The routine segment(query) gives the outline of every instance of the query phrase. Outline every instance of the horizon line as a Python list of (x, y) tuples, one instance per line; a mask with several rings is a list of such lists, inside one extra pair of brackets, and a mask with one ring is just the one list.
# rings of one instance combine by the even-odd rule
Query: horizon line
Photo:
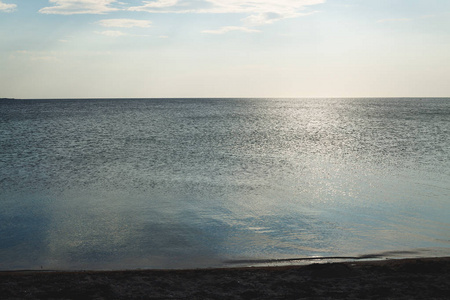
[(450, 96), (383, 96), (369, 96), (327, 97), (304, 97), (300, 96), (298, 97), (70, 97), (66, 98), (60, 97), (38, 98), (24, 98), (4, 97), (0, 97), (0, 100), (159, 100), (168, 99), (166, 100), (184, 99), (188, 100), (193, 99), (215, 99), (219, 100), (224, 99), (443, 99), (450, 98)]

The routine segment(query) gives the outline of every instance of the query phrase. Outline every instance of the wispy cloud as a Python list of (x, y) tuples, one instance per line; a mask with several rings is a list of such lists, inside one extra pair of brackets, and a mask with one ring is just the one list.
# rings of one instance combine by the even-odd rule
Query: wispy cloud
[(216, 30), (206, 30), (202, 31), (203, 33), (214, 34), (223, 34), (227, 33), (231, 31), (238, 31), (250, 33), (260, 32), (259, 30), (251, 29), (246, 27), (230, 26), (226, 26)]
[[(326, 0), (152, 0), (140, 1), (141, 5), (135, 6), (130, 6), (117, 0), (48, 0), (52, 6), (42, 8), (39, 12), (46, 14), (61, 14), (65, 15), (76, 14), (103, 14), (115, 11), (122, 10), (155, 13), (206, 14), (239, 14), (243, 16), (242, 21), (242, 26), (226, 26), (216, 30), (205, 30), (204, 33), (217, 34), (223, 34), (231, 31), (252, 32), (259, 32), (250, 28), (264, 25), (271, 24), (280, 20), (308, 15), (316, 12), (306, 9), (310, 6), (321, 4), (326, 2)], [(96, 23), (105, 27), (129, 28), (134, 27), (150, 27), (152, 22), (145, 20), (123, 19), (105, 19)], [(103, 31), (101, 34), (112, 36), (126, 35), (118, 31)]]
[(289, 14), (281, 14), (268, 12), (268, 13), (253, 14), (241, 20), (247, 25), (250, 26), (259, 26), (269, 24), (271, 24), (277, 21), (284, 19), (310, 15), (318, 12), (316, 11), (311, 11), (313, 12), (301, 13), (300, 12)]
[(10, 55), (10, 59), (26, 59), (30, 61), (35, 61), (35, 62), (39, 61), (44, 62), (60, 62), (62, 61), (60, 57), (58, 57), (57, 53), (56, 53), (52, 51), (35, 51), (21, 50), (17, 50), (12, 54)]
[(298, 14), (299, 11), (304, 10), (306, 6), (321, 4), (325, 2), (325, 0), (250, 0), (204, 0), (213, 5), (212, 8), (204, 10), (207, 11), (222, 13), (248, 13), (257, 15), (258, 14), (276, 14), (280, 16), (290, 16)]
[(231, 31), (252, 32), (258, 32), (260, 31), (248, 28), (253, 27), (271, 24), (280, 20), (308, 15), (316, 12), (314, 11), (305, 11), (308, 6), (321, 4), (326, 2), (326, 0), (187, 0), (183, 1), (175, 0), (155, 0), (153, 1), (143, 1), (143, 5), (130, 7), (127, 9), (130, 11), (143, 11), (151, 13), (174, 13), (185, 14), (189, 13), (208, 14), (241, 14), (245, 16), (242, 20), (244, 26), (226, 26), (216, 30), (206, 30), (202, 33), (217, 34), (223, 34)]
[(125, 19), (124, 19), (105, 19), (97, 22), (97, 25), (98, 24), (104, 27), (109, 27), (128, 28), (137, 27), (146, 28), (150, 27), (152, 22), (148, 20)]
[(154, 1), (144, 1), (144, 5), (127, 8), (131, 11), (144, 11), (152, 13), (208, 13), (215, 14), (232, 13), (247, 14), (243, 21), (250, 26), (257, 26), (266, 24), (270, 24), (281, 19), (291, 18), (311, 14), (311, 12), (304, 12), (307, 6), (310, 6), (325, 3), (327, 0), (195, 0), (180, 1), (176, 0), (158, 0)]
[(115, 0), (49, 0), (52, 6), (42, 8), (38, 12), (45, 14), (59, 14), (63, 15), (80, 14), (102, 14), (110, 12), (119, 10), (120, 9), (111, 6), (113, 3), (119, 3)]
[(121, 31), (117, 31), (110, 30), (106, 31), (96, 32), (95, 33), (103, 35), (110, 37), (118, 37), (127, 35), (127, 34)]
[(143, 1), (143, 5), (129, 8), (129, 10), (134, 11), (151, 11), (158, 8), (165, 8), (175, 6), (178, 2), (178, 0), (157, 0), (153, 1)]
[(11, 4), (3, 3), (1, 0), (0, 2), (0, 12), (14, 12), (12, 11), (16, 10), (17, 6), (16, 4)]
[(33, 61), (37, 61), (52, 62), (61, 62), (61, 59), (58, 58), (54, 56), (37, 56), (29, 58)]

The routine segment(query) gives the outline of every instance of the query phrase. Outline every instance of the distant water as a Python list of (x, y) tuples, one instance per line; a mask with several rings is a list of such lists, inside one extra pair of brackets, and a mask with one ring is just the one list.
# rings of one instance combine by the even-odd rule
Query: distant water
[(98, 100), (1, 100), (0, 108), (0, 269), (78, 269), (171, 268), (228, 266), (227, 261), (241, 261), (338, 256), (350, 256), (391, 251), (405, 255), (450, 255), (450, 99), (164, 99)]

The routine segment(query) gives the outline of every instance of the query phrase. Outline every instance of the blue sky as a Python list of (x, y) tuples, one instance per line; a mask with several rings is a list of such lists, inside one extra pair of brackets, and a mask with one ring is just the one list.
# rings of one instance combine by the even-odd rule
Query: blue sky
[(156, 97), (433, 97), (450, 97), (450, 0), (178, 0), (0, 0), (0, 97), (31, 98)]

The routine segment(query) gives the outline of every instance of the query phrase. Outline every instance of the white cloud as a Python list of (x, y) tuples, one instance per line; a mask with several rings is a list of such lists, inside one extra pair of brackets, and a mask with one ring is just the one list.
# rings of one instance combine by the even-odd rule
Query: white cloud
[(95, 32), (95, 33), (103, 35), (110, 37), (116, 37), (128, 35), (126, 33), (119, 31), (115, 31), (109, 30), (111, 31), (107, 31)]
[(156, 0), (154, 1), (144, 1), (144, 5), (131, 7), (127, 10), (136, 11), (145, 11), (153, 13), (241, 13), (249, 16), (243, 20), (247, 23), (253, 26), (272, 23), (278, 20), (310, 14), (302, 12), (308, 6), (324, 3), (327, 0), (187, 0), (182, 2), (177, 0)]
[(227, 33), (231, 31), (238, 31), (245, 32), (249, 33), (260, 32), (259, 30), (252, 29), (244, 27), (232, 26), (226, 26), (216, 30), (207, 30), (203, 31), (203, 33), (214, 34), (223, 34)]
[[(140, 6), (134, 6), (125, 8), (123, 3), (116, 0), (49, 0), (52, 6), (42, 8), (39, 12), (47, 14), (102, 14), (119, 10), (119, 8), (113, 4), (122, 5), (121, 9), (125, 9), (129, 11), (143, 11), (153, 13), (199, 13), (220, 14), (229, 13), (242, 14), (247, 15), (243, 19), (245, 26), (257, 26), (274, 23), (279, 20), (307, 15), (312, 13), (304, 10), (309, 6), (317, 5), (325, 2), (327, 0), (148, 0), (142, 1)], [(142, 27), (141, 25), (124, 25), (120, 25), (117, 21), (113, 21), (120, 26), (111, 25), (114, 23), (104, 23), (106, 27), (124, 27), (128, 26), (133, 27), (137, 26)]]
[(214, 5), (212, 11), (227, 13), (273, 13), (281, 15), (293, 15), (297, 14), (299, 10), (303, 10), (307, 6), (320, 4), (325, 2), (325, 0), (204, 0)]
[(316, 11), (312, 11), (314, 12), (302, 13), (289, 13), (283, 14), (268, 12), (270, 13), (264, 13), (254, 14), (247, 17), (241, 20), (248, 26), (259, 26), (273, 23), (280, 20), (289, 18), (293, 18), (301, 16), (305, 16), (310, 15), (316, 13)]
[(143, 1), (144, 5), (140, 6), (134, 7), (129, 8), (129, 10), (138, 11), (145, 11), (152, 10), (156, 8), (165, 8), (175, 6), (178, 2), (178, 0), (156, 0), (154, 1)]
[(281, 15), (274, 13), (261, 13), (259, 14), (251, 15), (243, 19), (244, 23), (249, 25), (250, 26), (255, 26), (269, 24), (273, 23), (281, 19), (285, 18), (287, 18), (282, 15)]
[(113, 27), (128, 28), (137, 27), (146, 28), (150, 27), (152, 22), (147, 20), (126, 19), (106, 19), (96, 22), (100, 25), (104, 27)]
[(128, 10), (133, 11), (144, 11), (152, 13), (198, 13), (219, 14), (230, 13), (247, 15), (242, 20), (245, 25), (241, 27), (235, 26), (229, 26), (223, 27), (217, 30), (209, 30), (203, 31), (204, 33), (221, 34), (231, 31), (258, 32), (250, 30), (248, 27), (260, 26), (270, 24), (283, 19), (292, 18), (309, 15), (316, 11), (305, 11), (308, 6), (321, 4), (326, 2), (326, 0), (187, 0), (183, 1), (175, 0), (156, 0), (152, 1), (143, 1), (143, 5), (139, 6), (129, 7)]
[(63, 15), (80, 14), (102, 14), (118, 10), (118, 8), (111, 7), (112, 3), (113, 4), (118, 2), (115, 0), (49, 0), (49, 3), (53, 4), (53, 6), (45, 7), (39, 10), (40, 13), (47, 14), (59, 14)]
[(3, 3), (1, 0), (0, 2), (0, 12), (10, 12), (14, 11), (17, 7), (17, 5), (15, 4), (11, 4)]

